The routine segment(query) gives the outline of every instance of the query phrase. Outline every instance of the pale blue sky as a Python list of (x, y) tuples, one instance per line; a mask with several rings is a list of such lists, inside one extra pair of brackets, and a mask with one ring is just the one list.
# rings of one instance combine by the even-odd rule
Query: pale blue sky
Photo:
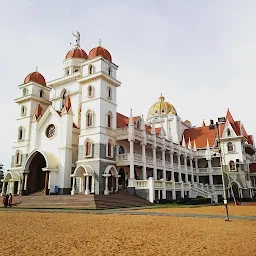
[(118, 111), (129, 116), (129, 109), (134, 108), (134, 114), (142, 114), (146, 115), (149, 108), (158, 98), (161, 93), (175, 106), (179, 115), (183, 120), (187, 119), (191, 120), (193, 125), (200, 125), (203, 118), (208, 122), (209, 119), (225, 115), (228, 106), (235, 119), (242, 120), (247, 131), (256, 137), (256, 120), (254, 116), (254, 98), (256, 82), (255, 62), (256, 58), (256, 35), (255, 31), (256, 17), (256, 1), (244, 0), (221, 0), (153, 1), (146, 0), (128, 1), (69, 1), (34, 1), (30, 0), (14, 1), (8, 1), (0, 0), (0, 16), (1, 82), (0, 108), (2, 116), (1, 120), (0, 133), (1, 148), (0, 153), (0, 162), (4, 163), (6, 169), (10, 167), (12, 145), (16, 138), (16, 122), (17, 108), (12, 100), (19, 96), (18, 85), (22, 83), (26, 75), (35, 70), (36, 65), (45, 78), (49, 81), (62, 75), (62, 63), (65, 55), (70, 48), (69, 43), (74, 40), (71, 33), (78, 30), (81, 34), (81, 46), (87, 52), (98, 44), (98, 39), (102, 38), (102, 45), (111, 52), (113, 62), (119, 66), (118, 79), (122, 82), (122, 86), (118, 89)]

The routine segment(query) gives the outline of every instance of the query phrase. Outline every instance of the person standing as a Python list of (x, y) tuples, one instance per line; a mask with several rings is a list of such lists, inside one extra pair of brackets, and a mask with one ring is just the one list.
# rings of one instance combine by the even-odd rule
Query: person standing
[(8, 204), (9, 196), (8, 193), (4, 198), (3, 200), (4, 208), (7, 208)]
[(12, 194), (10, 192), (8, 200), (8, 206), (10, 206), (11, 208), (12, 204)]

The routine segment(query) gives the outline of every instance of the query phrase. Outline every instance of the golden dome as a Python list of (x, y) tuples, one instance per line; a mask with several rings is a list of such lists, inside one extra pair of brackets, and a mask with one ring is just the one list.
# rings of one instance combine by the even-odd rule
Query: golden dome
[(152, 105), (148, 113), (148, 117), (149, 116), (157, 114), (167, 114), (177, 115), (177, 112), (174, 106), (171, 104), (165, 101), (165, 97), (161, 95), (159, 98), (159, 101)]

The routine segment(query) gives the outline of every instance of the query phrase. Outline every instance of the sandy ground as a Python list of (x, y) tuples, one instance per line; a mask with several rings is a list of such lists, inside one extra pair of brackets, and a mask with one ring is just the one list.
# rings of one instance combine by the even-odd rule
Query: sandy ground
[[(225, 215), (226, 211), (224, 206), (222, 205), (220, 206), (211, 206), (186, 208), (158, 208), (152, 209), (138, 210), (140, 211), (147, 212), (145, 211), (153, 212), (157, 212), (178, 213), (182, 213), (203, 214), (208, 214)], [(228, 205), (229, 215), (238, 216), (256, 216), (256, 205), (251, 205), (247, 204), (249, 205), (238, 206), (232, 205)]]
[(149, 216), (109, 215), (102, 215), (67, 213), (45, 213), (23, 212), (0, 212), (1, 224), (1, 237), (6, 239), (0, 239), (1, 255), (116, 255), (201, 255), (237, 255), (241, 256), (246, 255), (256, 255), (256, 244), (250, 239), (256, 237), (255, 221), (243, 220), (234, 220), (227, 222), (221, 219), (214, 219)]

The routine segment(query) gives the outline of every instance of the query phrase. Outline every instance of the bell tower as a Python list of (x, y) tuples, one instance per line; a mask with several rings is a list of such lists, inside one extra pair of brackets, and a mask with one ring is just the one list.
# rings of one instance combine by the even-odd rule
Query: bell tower
[(38, 108), (40, 107), (40, 113), (43, 114), (46, 109), (51, 103), (49, 99), (51, 88), (47, 87), (45, 79), (38, 71), (35, 71), (26, 76), (23, 84), (19, 85), (20, 97), (16, 98), (14, 102), (18, 104), (17, 123), (17, 131), (15, 135), (15, 140), (13, 148), (13, 154), (12, 159), (11, 168), (21, 169), (24, 162), (27, 154), (31, 151), (30, 147), (31, 135), (31, 122), (33, 119), (36, 112), (38, 112)]
[(82, 78), (78, 80), (81, 85), (82, 90), (81, 101), (81, 118), (80, 127), (81, 133), (79, 137), (79, 158), (78, 162), (84, 164), (89, 164), (93, 167), (97, 177), (95, 180), (95, 194), (103, 193), (104, 187), (104, 181), (102, 175), (108, 165), (115, 165), (115, 151), (116, 139), (115, 135), (116, 123), (116, 105), (117, 89), (121, 84), (116, 78), (116, 74), (118, 66), (113, 63), (111, 55), (106, 49), (101, 46), (101, 40), (99, 46), (92, 49), (89, 53), (88, 60), (81, 65), (82, 69)]

